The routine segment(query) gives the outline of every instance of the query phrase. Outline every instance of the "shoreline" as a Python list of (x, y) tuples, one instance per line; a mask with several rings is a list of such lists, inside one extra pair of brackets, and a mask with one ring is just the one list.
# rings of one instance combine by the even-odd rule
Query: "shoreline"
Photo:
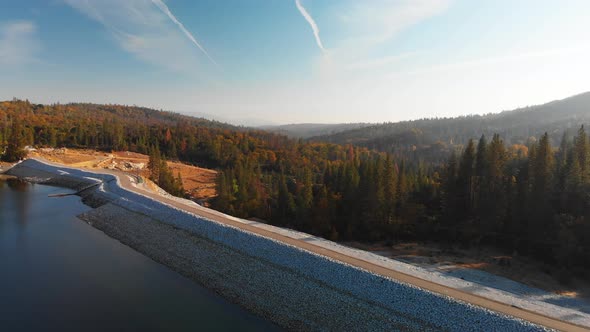
[(6, 172), (16, 165), (17, 164), (11, 164), (3, 162), (0, 162), (0, 181), (4, 181), (13, 179), (17, 179), (18, 177), (11, 175), (5, 174)]
[[(539, 326), (467, 303), (442, 288), (439, 294), (387, 276), (387, 271), (373, 272), (380, 266), (369, 266), (365, 269), (352, 259), (353, 265), (333, 255), (339, 250), (341, 255), (353, 250), (308, 235), (308, 247), (291, 240), (293, 233), (279, 240), (263, 236), (273, 231), (280, 234), (288, 231), (252, 222), (241, 221), (214, 211), (207, 211), (208, 216), (194, 214), (166, 204), (135, 191), (126, 190), (121, 183), (124, 176), (105, 173), (84, 171), (34, 160), (30, 160), (17, 165), (8, 173), (40, 183), (52, 184), (78, 190), (84, 185), (96, 185), (79, 195), (96, 209), (82, 215), (82, 219), (114, 238), (157, 261), (219, 293), (223, 296), (288, 329), (312, 330), (321, 327), (331, 329), (387, 329), (404, 327), (457, 330), (476, 329), (539, 330)], [(559, 329), (583, 329), (582, 327), (540, 316), (537, 323)], [(215, 216), (233, 220), (234, 225), (220, 223)], [(351, 307), (364, 309), (361, 315), (346, 309)], [(514, 308), (516, 314), (528, 311)], [(275, 283), (281, 284), (277, 289), (272, 288)], [(242, 223), (244, 227), (236, 227), (236, 223)], [(396, 315), (398, 320), (390, 318)]]
[(0, 181), (10, 180), (14, 179), (18, 179), (18, 177), (9, 175), (6, 175), (2, 173), (0, 173)]

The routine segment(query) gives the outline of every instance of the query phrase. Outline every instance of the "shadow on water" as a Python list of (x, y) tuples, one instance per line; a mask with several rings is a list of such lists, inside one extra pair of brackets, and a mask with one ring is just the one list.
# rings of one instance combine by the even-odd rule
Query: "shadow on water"
[(27, 189), (31, 186), (35, 186), (20, 179), (10, 179), (6, 181), (9, 188), (19, 196), (19, 199), (16, 199), (16, 204), (15, 208), (17, 223), (22, 226), (26, 225), (28, 218), (27, 213), (30, 209), (30, 195), (27, 194)]
[[(14, 191), (22, 192), (26, 192), (26, 191), (28, 187), (33, 185), (34, 184), (30, 184), (25, 181), (18, 179), (9, 179), (5, 181), (9, 188), (10, 188)], [(2, 181), (0, 181), (0, 182), (4, 182)]]

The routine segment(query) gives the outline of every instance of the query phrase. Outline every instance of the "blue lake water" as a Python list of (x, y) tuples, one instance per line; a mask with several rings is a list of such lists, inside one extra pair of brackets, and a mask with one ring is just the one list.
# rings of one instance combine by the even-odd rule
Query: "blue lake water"
[(59, 330), (96, 331), (113, 330), (138, 331), (169, 330), (212, 331), (247, 331), (278, 330), (274, 325), (253, 315), (162, 265), (157, 263), (95, 229), (74, 216), (90, 209), (76, 196), (49, 199), (48, 194), (68, 192), (66, 189), (11, 181), (7, 182), (0, 181), (0, 331)]

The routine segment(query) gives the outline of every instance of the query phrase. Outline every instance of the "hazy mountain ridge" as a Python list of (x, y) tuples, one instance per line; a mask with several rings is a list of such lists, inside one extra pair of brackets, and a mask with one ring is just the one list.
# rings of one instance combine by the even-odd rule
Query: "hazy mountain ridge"
[[(238, 130), (240, 127), (216, 120), (208, 119), (204, 117), (183, 114), (171, 111), (158, 110), (145, 107), (114, 104), (75, 103), (74, 103), (59, 105), (50, 105), (53, 106), (61, 106), (81, 116), (103, 117), (108, 114), (114, 116), (120, 121), (124, 123), (129, 122), (137, 122), (149, 124), (159, 123), (163, 123), (171, 125), (176, 125), (181, 123), (193, 125), (197, 125), (202, 127)], [(55, 107), (46, 107), (46, 105), (39, 104), (33, 106), (34, 111), (44, 109), (48, 112), (55, 112)]]
[(376, 124), (333, 134), (313, 137), (309, 140), (343, 144), (355, 144), (384, 151), (395, 152), (408, 149), (414, 151), (438, 145), (443, 149), (465, 144), (470, 138), (477, 139), (483, 134), (490, 138), (495, 132), (499, 134), (507, 144), (525, 144), (531, 139), (535, 139), (547, 131), (553, 144), (558, 145), (565, 130), (571, 135), (583, 124), (590, 123), (590, 91), (578, 95), (540, 105), (527, 107), (495, 114), (462, 116), (454, 118), (442, 118), (424, 119), (391, 123)]
[(259, 126), (260, 129), (286, 135), (293, 138), (301, 138), (305, 139), (322, 135), (330, 135), (345, 131), (371, 126), (373, 124), (367, 123), (348, 123), (332, 124), (310, 123), (301, 123), (297, 124)]

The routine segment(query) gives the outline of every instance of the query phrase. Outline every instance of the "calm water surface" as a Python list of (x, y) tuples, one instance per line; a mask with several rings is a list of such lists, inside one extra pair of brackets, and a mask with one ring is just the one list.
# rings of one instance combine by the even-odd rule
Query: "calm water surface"
[(0, 331), (33, 330), (139, 330), (144, 331), (159, 330), (223, 331), (234, 330), (246, 331), (277, 330), (275, 326), (252, 315), (236, 305), (229, 303), (217, 295), (112, 239), (74, 217), (90, 208), (81, 203), (79, 197), (48, 198), (48, 194), (68, 192), (64, 189), (40, 185), (0, 181)]

